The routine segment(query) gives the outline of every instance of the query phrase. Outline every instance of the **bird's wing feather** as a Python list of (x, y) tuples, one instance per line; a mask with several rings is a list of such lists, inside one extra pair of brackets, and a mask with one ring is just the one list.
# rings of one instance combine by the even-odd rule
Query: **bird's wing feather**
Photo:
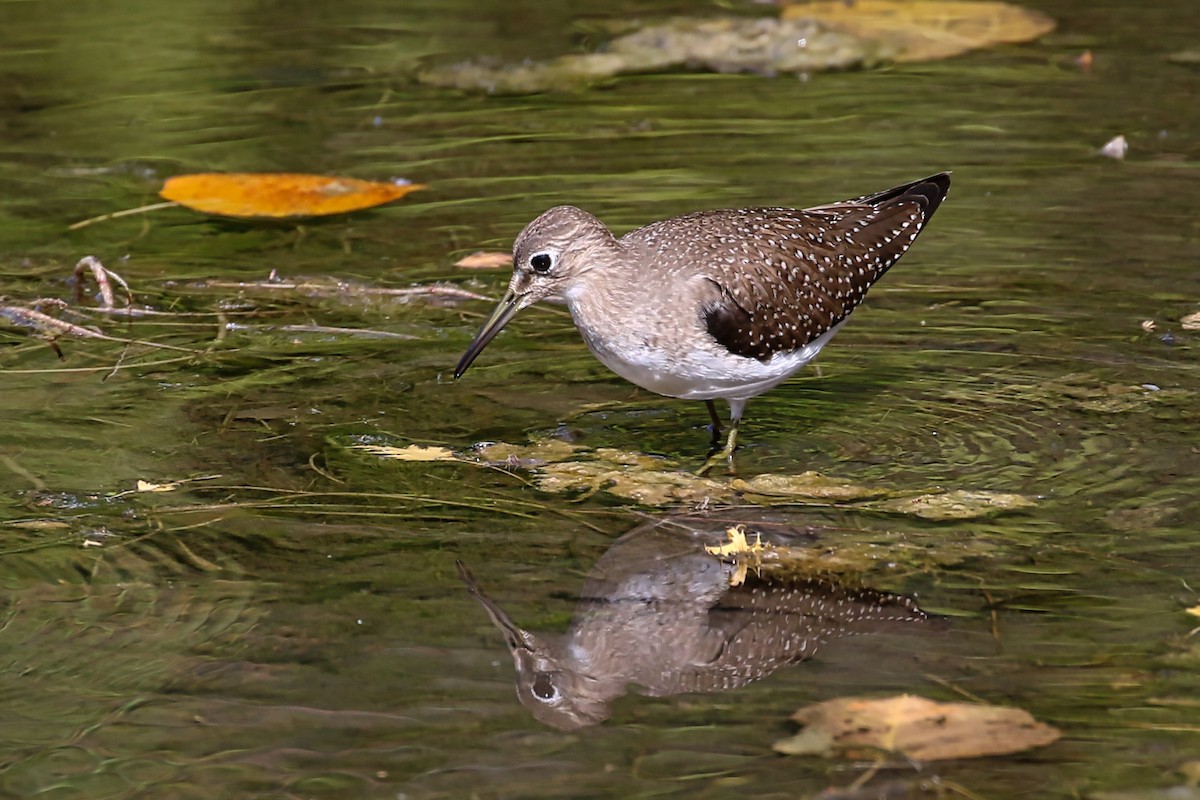
[(845, 636), (885, 630), (927, 620), (925, 613), (908, 598), (867, 590), (853, 590), (815, 580), (781, 585), (751, 574), (745, 584), (729, 590), (708, 612), (706, 650), (697, 650), (695, 663), (662, 676), (646, 693), (664, 695), (682, 692), (713, 692), (736, 688), (770, 675), (780, 667), (809, 658), (825, 643)]
[[(861, 302), (869, 288), (904, 254), (944, 198), (949, 185), (949, 176), (943, 174), (851, 201), (804, 209), (730, 209), (689, 215), (689, 226), (655, 224), (631, 233), (623, 241), (637, 240), (684, 255), (693, 270), (700, 272), (707, 283), (702, 292), (702, 324), (717, 343), (736, 355), (767, 361), (776, 354), (797, 351), (837, 325)], [(681, 230), (695, 231), (695, 225), (701, 225), (705, 235), (688, 243), (664, 241)]]

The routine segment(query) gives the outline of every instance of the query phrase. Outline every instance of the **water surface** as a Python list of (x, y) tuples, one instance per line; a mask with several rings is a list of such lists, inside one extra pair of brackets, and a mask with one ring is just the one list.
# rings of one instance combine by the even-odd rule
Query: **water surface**
[[(155, 316), (130, 322), (86, 314), (108, 334), (185, 347), (194, 353), (65, 338), (65, 362), (21, 328), (0, 330), (0, 703), (0, 792), (16, 797), (516, 797), (563, 796), (798, 797), (854, 782), (866, 763), (781, 757), (771, 751), (796, 707), (842, 695), (901, 693), (1020, 706), (1065, 732), (1060, 743), (1021, 756), (890, 768), (875, 781), (939, 777), (986, 797), (1075, 797), (1183, 783), (1175, 770), (1196, 756), (1196, 621), (1200, 477), (1196, 336), (1177, 321), (1198, 308), (1200, 115), (1194, 100), (1200, 74), (1165, 57), (1195, 44), (1191, 2), (1035, 2), (1061, 24), (1044, 42), (878, 71), (796, 77), (668, 74), (627, 77), (574, 93), (498, 98), (419, 87), (410, 78), (423, 59), (550, 57), (596, 41), (598, 23), (637, 14), (713, 11), (685, 4), (337, 4), (59, 2), (0, 4), (0, 291), (8, 303), (72, 297), (71, 267), (88, 253), (120, 272)], [(676, 213), (728, 205), (810, 205), (868, 192), (951, 168), (955, 187), (932, 225), (810, 371), (748, 405), (738, 465), (744, 473), (815, 471), (910, 494), (942, 488), (1018, 493), (1038, 499), (1032, 510), (954, 524), (831, 506), (714, 510), (707, 526), (735, 521), (800, 535), (817, 550), (882, 553), (850, 578), (868, 588), (909, 598), (951, 622), (939, 636), (851, 638), (733, 693), (618, 698), (604, 724), (565, 734), (537, 723), (517, 701), (506, 644), (454, 572), (460, 558), (521, 627), (566, 631), (586, 574), (621, 535), (657, 513), (598, 492), (583, 499), (533, 491), (527, 473), (466, 465), (385, 462), (350, 447), (363, 441), (469, 450), (478, 442), (565, 438), (586, 450), (617, 446), (698, 466), (707, 441), (703, 405), (657, 398), (623, 383), (592, 359), (560, 309), (525, 313), (457, 384), (449, 376), (489, 303), (229, 286), (277, 275), (391, 290), (445, 281), (495, 298), (507, 276), (454, 270), (453, 260), (476, 249), (505, 249), (526, 221), (554, 203), (580, 204), (620, 231)], [(223, 221), (176, 209), (68, 230), (70, 222), (152, 201), (165, 176), (208, 170), (291, 170), (422, 181), (432, 187), (387, 208), (298, 225)], [(1132, 143), (1124, 163), (1098, 157), (1096, 149), (1117, 133)], [(137, 482), (189, 481), (172, 492), (134, 492)], [(307, 325), (364, 329), (390, 337), (302, 330)], [(1085, 48), (1097, 57), (1090, 73), (1073, 64)]]

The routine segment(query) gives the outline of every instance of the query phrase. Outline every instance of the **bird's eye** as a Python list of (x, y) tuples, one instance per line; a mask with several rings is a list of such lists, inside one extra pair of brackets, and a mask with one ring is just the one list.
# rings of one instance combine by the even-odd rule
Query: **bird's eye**
[(545, 702), (552, 702), (558, 698), (559, 694), (557, 687), (554, 685), (551, 674), (547, 673), (538, 673), (536, 676), (532, 686), (532, 692), (536, 697)]
[(540, 253), (532, 256), (530, 260), (530, 265), (535, 272), (542, 274), (548, 273), (552, 265), (552, 259), (550, 255), (545, 253)]

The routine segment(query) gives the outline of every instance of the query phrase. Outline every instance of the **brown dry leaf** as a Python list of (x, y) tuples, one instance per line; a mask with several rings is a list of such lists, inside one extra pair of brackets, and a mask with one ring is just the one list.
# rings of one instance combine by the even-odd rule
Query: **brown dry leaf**
[(1195, 312), (1182, 317), (1180, 321), (1184, 330), (1200, 330), (1200, 312)]
[(1009, 754), (1047, 745), (1059, 739), (1062, 733), (1052, 726), (1039, 722), (1023, 709), (964, 703), (942, 703), (910, 695), (902, 695), (884, 699), (840, 698), (808, 706), (797, 711), (793, 718), (805, 727), (797, 736), (776, 742), (774, 747), (777, 751), (792, 755), (843, 753), (852, 754), (855, 749), (866, 748), (898, 753), (916, 761), (927, 761)]
[(453, 266), (465, 269), (498, 269), (512, 266), (513, 255), (509, 252), (488, 251), (477, 251), (458, 260)]
[(342, 213), (372, 207), (395, 200), (413, 191), (426, 188), (424, 184), (412, 184), (373, 182), (350, 178), (286, 173), (201, 173), (175, 176), (165, 182), (160, 194), (164, 198), (201, 212), (236, 217), (265, 217), (318, 216)]
[(816, 2), (786, 6), (781, 13), (784, 19), (815, 19), (862, 37), (899, 44), (900, 48), (894, 60), (903, 62), (947, 58), (971, 50), (1002, 43), (1019, 43), (1033, 40), (1053, 30), (1054, 21), (1043, 14), (1003, 2), (950, 0), (858, 0), (850, 4), (842, 0), (820, 0)]
[(437, 461), (455, 461), (459, 460), (450, 449), (442, 447), (424, 447), (416, 445), (411, 445), (403, 448), (383, 445), (355, 444), (350, 448), (388, 459), (406, 461), (430, 462)]

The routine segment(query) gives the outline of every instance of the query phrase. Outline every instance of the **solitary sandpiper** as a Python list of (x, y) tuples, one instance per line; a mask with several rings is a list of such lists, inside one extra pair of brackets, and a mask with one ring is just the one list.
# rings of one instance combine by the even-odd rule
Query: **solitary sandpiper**
[(516, 668), (518, 697), (537, 719), (560, 730), (574, 730), (599, 723), (610, 715), (613, 701), (629, 692), (629, 684), (637, 684), (644, 694), (660, 697), (682, 693), (731, 691), (768, 676), (783, 667), (806, 660), (832, 640), (851, 635), (898, 630), (927, 622), (927, 615), (909, 598), (842, 586), (827, 576), (807, 576), (796, 562), (764, 571), (750, 570), (737, 579), (737, 565), (714, 557), (704, 543), (715, 540), (709, 533), (655, 518), (620, 537), (588, 572), (574, 617), (566, 633), (531, 632), (517, 626), (501, 606), (487, 596), (461, 561), (457, 569), (473, 595), (505, 637)]
[[(543, 299), (564, 301), (590, 350), (609, 369), (640, 387), (670, 397), (705, 400), (712, 421), (714, 450), (701, 472), (727, 459), (731, 466), (738, 425), (746, 402), (781, 383), (816, 356), (874, 284), (905, 253), (947, 195), (950, 173), (941, 174), (855, 199), (805, 209), (777, 208), (723, 209), (693, 213), (652, 223), (616, 238), (598, 218), (574, 206), (557, 206), (541, 214), (514, 241), (514, 272), (505, 295), (459, 361), (454, 376), (460, 378), (483, 349), (519, 311)], [(724, 448), (717, 452), (721, 427), (713, 401), (721, 397), (729, 403), (731, 425)]]

